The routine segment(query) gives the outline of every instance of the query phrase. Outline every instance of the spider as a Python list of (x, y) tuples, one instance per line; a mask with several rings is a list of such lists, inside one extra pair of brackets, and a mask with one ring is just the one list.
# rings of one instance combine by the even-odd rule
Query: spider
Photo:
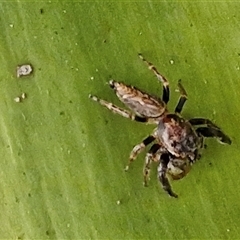
[(143, 173), (144, 177), (144, 186), (147, 186), (150, 173), (150, 166), (153, 161), (159, 162), (158, 171), (158, 178), (164, 190), (172, 197), (178, 198), (177, 194), (173, 192), (168, 177), (170, 177), (174, 180), (182, 179), (190, 170), (193, 163), (201, 157), (200, 151), (204, 148), (204, 139), (210, 137), (217, 138), (220, 143), (231, 144), (231, 139), (225, 134), (221, 130), (218, 126), (208, 119), (202, 118), (194, 118), (187, 120), (180, 115), (187, 98), (187, 94), (179, 79), (178, 86), (180, 97), (176, 106), (174, 113), (170, 113), (167, 109), (167, 104), (170, 98), (169, 83), (167, 79), (161, 74), (153, 64), (149, 62), (139, 53), (140, 59), (147, 64), (148, 68), (152, 71), (163, 86), (162, 99), (147, 93), (135, 87), (113, 80), (109, 81), (110, 88), (113, 88), (117, 96), (131, 111), (126, 110), (95, 96), (90, 94), (89, 97), (114, 113), (138, 122), (157, 125), (153, 132), (140, 143), (135, 146), (131, 151), (128, 163), (125, 169), (127, 171), (131, 163), (136, 159), (137, 155), (145, 149), (145, 147), (154, 142), (148, 153), (146, 155)]

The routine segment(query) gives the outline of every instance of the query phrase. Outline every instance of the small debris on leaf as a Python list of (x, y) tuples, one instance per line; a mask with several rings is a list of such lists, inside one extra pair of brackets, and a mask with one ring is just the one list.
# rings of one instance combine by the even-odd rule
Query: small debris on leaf
[(21, 102), (21, 98), (20, 97), (16, 97), (15, 99), (14, 97), (14, 101), (18, 103)]
[(23, 101), (23, 100), (27, 98), (27, 97), (26, 93), (22, 93), (21, 96), (19, 96), (15, 98), (14, 97), (14, 101), (18, 103)]
[(25, 99), (27, 97), (26, 94), (27, 93), (22, 93), (21, 96), (22, 99)]
[(17, 66), (17, 76), (18, 78), (22, 76), (30, 75), (32, 73), (33, 69), (31, 65), (29, 64), (25, 64), (27, 65), (23, 65)]

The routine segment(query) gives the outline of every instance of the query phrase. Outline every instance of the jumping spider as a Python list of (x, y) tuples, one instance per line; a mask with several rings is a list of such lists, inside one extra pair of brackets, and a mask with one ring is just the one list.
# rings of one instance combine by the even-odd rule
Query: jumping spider
[(113, 88), (117, 96), (132, 112), (126, 110), (95, 96), (89, 95), (91, 99), (98, 102), (109, 110), (122, 116), (138, 122), (142, 122), (157, 125), (152, 134), (145, 138), (141, 143), (136, 145), (132, 150), (130, 154), (129, 161), (125, 169), (127, 171), (130, 165), (136, 158), (139, 153), (143, 151), (145, 147), (151, 143), (155, 142), (146, 155), (143, 173), (144, 177), (144, 184), (146, 187), (150, 173), (150, 166), (152, 161), (159, 162), (158, 171), (158, 177), (164, 190), (172, 197), (178, 197), (178, 195), (172, 191), (168, 176), (175, 180), (183, 178), (190, 170), (193, 163), (201, 157), (200, 150), (204, 148), (204, 138), (211, 137), (217, 138), (222, 143), (231, 144), (230, 138), (221, 131), (221, 129), (209, 120), (204, 118), (195, 118), (188, 120), (184, 119), (180, 114), (187, 99), (187, 94), (180, 81), (178, 83), (180, 97), (174, 113), (169, 113), (167, 109), (167, 104), (170, 96), (168, 80), (162, 75), (158, 71), (154, 65), (145, 59), (139, 54), (140, 59), (147, 64), (149, 69), (153, 71), (157, 78), (163, 85), (162, 100), (143, 91), (135, 87), (127, 85), (123, 83), (112, 80), (109, 83), (110, 87)]

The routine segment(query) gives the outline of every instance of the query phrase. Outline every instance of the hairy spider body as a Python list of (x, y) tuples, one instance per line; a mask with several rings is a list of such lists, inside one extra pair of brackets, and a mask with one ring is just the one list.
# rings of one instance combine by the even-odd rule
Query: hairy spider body
[(196, 155), (198, 150), (202, 147), (203, 140), (202, 136), (199, 136), (191, 124), (187, 121), (176, 114), (167, 114), (164, 118), (159, 121), (158, 128), (158, 137), (167, 150), (174, 156), (184, 158), (188, 157), (192, 160), (196, 159)]
[(182, 178), (187, 175), (191, 168), (191, 162), (188, 158), (182, 159), (180, 159), (174, 158), (170, 160), (167, 165), (167, 174), (174, 180), (178, 180)]
[(190, 170), (193, 163), (201, 157), (199, 152), (204, 146), (203, 142), (204, 138), (211, 137), (216, 138), (222, 143), (231, 144), (231, 139), (221, 131), (221, 129), (209, 120), (202, 118), (195, 118), (188, 120), (181, 117), (180, 114), (187, 99), (187, 94), (179, 80), (178, 85), (180, 97), (174, 113), (169, 113), (167, 109), (167, 104), (169, 100), (169, 84), (166, 78), (157, 71), (156, 67), (145, 59), (139, 54), (140, 59), (144, 61), (153, 72), (157, 78), (163, 85), (162, 99), (153, 96), (135, 87), (114, 80), (110, 80), (109, 84), (114, 90), (120, 101), (122, 101), (131, 111), (126, 110), (95, 96), (89, 95), (91, 99), (99, 103), (114, 113), (138, 122), (143, 122), (157, 125), (157, 128), (139, 144), (135, 145), (130, 154), (128, 164), (124, 170), (129, 170), (129, 165), (136, 159), (137, 155), (145, 149), (149, 144), (154, 143), (146, 155), (143, 172), (144, 178), (144, 185), (147, 186), (150, 173), (150, 166), (152, 161), (159, 162), (158, 171), (158, 178), (164, 190), (172, 197), (178, 197), (178, 195), (172, 191), (168, 176), (174, 180), (180, 179), (187, 175)]
[(160, 117), (165, 113), (166, 109), (166, 104), (158, 98), (154, 96), (148, 94), (135, 87), (127, 85), (123, 83), (112, 80), (109, 83), (110, 87), (112, 87), (115, 91), (115, 92), (119, 99), (141, 119), (148, 119), (149, 122), (151, 118), (153, 122), (159, 123), (158, 122)]

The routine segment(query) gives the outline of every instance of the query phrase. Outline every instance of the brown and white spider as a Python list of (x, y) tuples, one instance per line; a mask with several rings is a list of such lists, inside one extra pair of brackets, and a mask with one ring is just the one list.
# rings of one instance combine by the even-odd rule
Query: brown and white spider
[(109, 82), (110, 87), (113, 88), (118, 97), (132, 112), (119, 107), (111, 103), (92, 95), (88, 96), (93, 100), (99, 103), (113, 112), (135, 121), (158, 125), (150, 135), (144, 139), (141, 143), (136, 145), (131, 151), (128, 164), (125, 169), (127, 171), (131, 162), (135, 160), (138, 154), (143, 151), (145, 147), (151, 143), (155, 142), (146, 155), (143, 173), (144, 175), (144, 184), (146, 187), (149, 178), (151, 161), (155, 161), (159, 162), (158, 171), (158, 177), (164, 190), (172, 197), (179, 197), (172, 189), (167, 176), (169, 176), (174, 180), (183, 178), (190, 170), (191, 166), (200, 156), (199, 152), (204, 146), (203, 141), (205, 137), (212, 137), (216, 138), (222, 143), (232, 144), (230, 138), (221, 131), (221, 129), (209, 120), (204, 118), (195, 118), (188, 120), (184, 119), (180, 114), (187, 98), (187, 94), (180, 81), (178, 83), (180, 97), (174, 113), (169, 113), (167, 109), (167, 104), (169, 100), (169, 83), (165, 77), (159, 73), (154, 65), (145, 59), (139, 54), (140, 59), (142, 59), (154, 73), (159, 81), (163, 84), (163, 89), (162, 100), (135, 87), (124, 84), (124, 83), (111, 80)]

